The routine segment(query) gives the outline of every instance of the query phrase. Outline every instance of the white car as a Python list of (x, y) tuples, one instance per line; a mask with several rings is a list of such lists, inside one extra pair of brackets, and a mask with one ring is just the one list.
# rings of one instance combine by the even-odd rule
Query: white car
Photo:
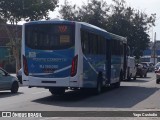
[(156, 83), (159, 84), (160, 84), (160, 62), (158, 62), (155, 66), (156, 79)]

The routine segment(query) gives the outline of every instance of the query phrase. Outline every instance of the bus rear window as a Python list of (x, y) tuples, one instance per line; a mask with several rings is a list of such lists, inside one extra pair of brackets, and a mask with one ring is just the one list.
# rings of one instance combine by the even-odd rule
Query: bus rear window
[(74, 40), (75, 36), (74, 33), (75, 29), (74, 25), (68, 25), (50, 24), (37, 24), (33, 25), (33, 24), (31, 25), (26, 25), (25, 30), (25, 42), (26, 46), (33, 49), (48, 50), (66, 49), (73, 46), (74, 44)]

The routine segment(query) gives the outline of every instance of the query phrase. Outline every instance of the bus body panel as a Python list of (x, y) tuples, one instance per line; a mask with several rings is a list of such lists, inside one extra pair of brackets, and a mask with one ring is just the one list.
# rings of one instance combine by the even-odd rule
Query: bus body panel
[(69, 81), (70, 77), (60, 78), (55, 78), (57, 79), (51, 78), (44, 78), (46, 79), (38, 77), (33, 77), (29, 76), (28, 79), (29, 77), (29, 86), (32, 87), (47, 87), (45, 88), (50, 87), (68, 87), (69, 85)]

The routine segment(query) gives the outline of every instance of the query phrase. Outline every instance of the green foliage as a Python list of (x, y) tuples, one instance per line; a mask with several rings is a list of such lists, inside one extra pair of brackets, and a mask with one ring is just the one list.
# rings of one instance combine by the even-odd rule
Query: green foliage
[(114, 2), (114, 4), (112, 4), (112, 16), (109, 17), (108, 20), (107, 28), (105, 28), (109, 31), (122, 36), (127, 37), (128, 43), (129, 46), (131, 51), (131, 55), (135, 55), (138, 59), (140, 55), (141, 56), (144, 50), (147, 49), (150, 39), (148, 34), (148, 30), (153, 26), (154, 26), (156, 16), (157, 15), (153, 14), (150, 16), (144, 13), (127, 6), (123, 0), (119, 1), (120, 0), (113, 0)]
[(107, 3), (102, 0), (103, 1), (94, 0), (90, 0), (86, 5), (84, 4), (80, 7), (76, 7), (76, 5), (71, 5), (65, 0), (65, 5), (62, 5), (61, 8), (60, 12), (62, 16), (63, 19), (79, 21), (86, 22), (97, 26), (103, 28), (109, 32), (122, 36), (127, 37), (128, 42), (128, 46), (129, 46), (131, 51), (131, 55), (135, 55), (138, 59), (142, 54), (145, 49), (147, 49), (150, 39), (148, 34), (151, 27), (156, 25), (155, 24), (156, 14), (151, 14), (150, 16), (145, 13), (135, 9), (129, 6), (127, 6), (125, 1), (123, 0), (111, 0), (113, 1), (111, 5), (107, 5)]
[(6, 19), (12, 23), (16, 23), (22, 20), (22, 17), (25, 20), (36, 20), (45, 19), (43, 18), (48, 19), (48, 15), (49, 11), (54, 11), (54, 10), (57, 6), (58, 0), (0, 0), (0, 15), (1, 17)]
[(78, 7), (75, 5), (70, 5), (68, 1), (66, 0), (65, 0), (65, 4), (61, 6), (61, 7), (60, 11), (59, 11), (63, 19), (76, 21), (80, 21), (89, 23), (103, 28), (106, 23), (106, 21), (108, 16), (107, 12), (109, 11), (109, 7), (106, 2), (102, 1), (92, 0), (86, 5), (85, 4), (80, 7)]
[(67, 20), (69, 20), (74, 21), (72, 20), (76, 21), (74, 20), (78, 21), (78, 16), (77, 18), (78, 11), (76, 9), (76, 5), (70, 5), (68, 1), (66, 0), (64, 1), (64, 5), (62, 5), (60, 11), (59, 12), (61, 15), (61, 17)]

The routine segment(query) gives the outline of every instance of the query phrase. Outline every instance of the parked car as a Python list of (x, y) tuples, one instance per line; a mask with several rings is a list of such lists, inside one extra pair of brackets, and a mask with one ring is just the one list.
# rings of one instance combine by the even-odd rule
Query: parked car
[(147, 71), (149, 71), (149, 65), (150, 67), (149, 62), (142, 62), (139, 64), (142, 64), (146, 69), (147, 67)]
[(17, 73), (16, 75), (20, 83), (22, 84), (22, 67)]
[(150, 67), (149, 68), (151, 72), (153, 72), (155, 67), (154, 65), (155, 64), (151, 62), (149, 63)]
[(155, 72), (160, 66), (160, 62), (158, 62), (155, 66)]
[(6, 71), (4, 69), (0, 68), (0, 90), (11, 90), (11, 93), (17, 93), (19, 88), (19, 86), (18, 79), (16, 77), (12, 76)]
[(160, 82), (160, 63), (157, 63), (155, 66), (156, 79), (156, 83), (159, 84)]
[(136, 76), (145, 77), (147, 77), (148, 68), (144, 65), (142, 64), (138, 64), (136, 65), (137, 69)]

